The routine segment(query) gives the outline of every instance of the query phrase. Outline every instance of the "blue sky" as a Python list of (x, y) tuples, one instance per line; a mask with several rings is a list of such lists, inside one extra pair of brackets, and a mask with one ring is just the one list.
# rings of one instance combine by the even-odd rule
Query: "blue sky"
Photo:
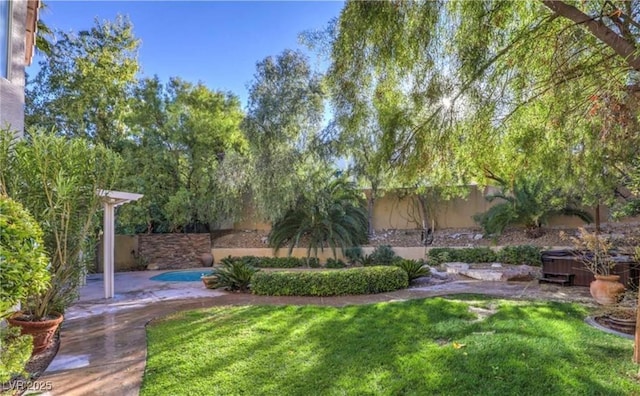
[[(256, 63), (270, 55), (277, 55), (285, 49), (300, 49), (306, 52), (306, 48), (298, 43), (298, 34), (305, 30), (323, 29), (331, 18), (337, 17), (344, 4), (340, 1), (304, 2), (259, 2), (165, 1), (65, 1), (50, 0), (45, 2), (47, 7), (40, 16), (50, 27), (67, 31), (77, 31), (90, 28), (96, 18), (113, 20), (117, 14), (128, 15), (134, 26), (134, 33), (140, 40), (139, 59), (143, 75), (150, 76), (157, 74), (164, 82), (173, 75), (192, 82), (202, 81), (211, 89), (231, 91), (240, 97), (244, 106), (247, 98), (247, 85), (252, 80)], [(311, 54), (311, 62), (320, 69), (326, 67)], [(27, 69), (30, 74), (35, 73), (37, 66)]]

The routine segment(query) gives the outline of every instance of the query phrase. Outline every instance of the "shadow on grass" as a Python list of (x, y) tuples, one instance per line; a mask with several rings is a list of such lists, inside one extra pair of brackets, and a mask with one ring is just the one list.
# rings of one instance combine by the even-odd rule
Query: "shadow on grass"
[(511, 303), (496, 299), (497, 313), (478, 323), (468, 308), (472, 302), (429, 299), (338, 308), (310, 306), (259, 306), (210, 309), (183, 313), (176, 320), (158, 322), (149, 329), (149, 357), (142, 394), (240, 394), (314, 395), (319, 394), (425, 394), (522, 395), (531, 394), (622, 395), (640, 393), (640, 387), (625, 374), (635, 369), (631, 363), (632, 343), (598, 332), (583, 324), (584, 309), (575, 305), (555, 303)]

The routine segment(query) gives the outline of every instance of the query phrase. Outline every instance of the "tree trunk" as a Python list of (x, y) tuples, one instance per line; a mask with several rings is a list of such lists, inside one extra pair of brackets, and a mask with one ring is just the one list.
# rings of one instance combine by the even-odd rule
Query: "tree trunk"
[(597, 204), (595, 210), (595, 231), (596, 235), (600, 234), (601, 230), (600, 223), (600, 206), (601, 205)]
[(368, 202), (368, 232), (369, 236), (373, 236), (374, 235), (373, 214), (375, 201), (375, 197), (374, 190), (372, 189), (369, 196), (367, 200)]

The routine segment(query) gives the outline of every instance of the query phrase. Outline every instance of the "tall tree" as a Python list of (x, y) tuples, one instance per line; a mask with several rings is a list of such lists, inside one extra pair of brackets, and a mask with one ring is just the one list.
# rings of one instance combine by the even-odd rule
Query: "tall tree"
[(275, 57), (268, 57), (258, 63), (254, 80), (250, 88), (247, 115), (242, 126), (248, 139), (251, 153), (253, 174), (252, 189), (258, 211), (265, 219), (272, 221), (279, 219), (295, 202), (300, 193), (304, 189), (309, 174), (317, 165), (317, 157), (313, 156), (309, 148), (321, 131), (324, 112), (324, 93), (320, 76), (312, 71), (306, 57), (298, 52), (288, 50)]
[(335, 101), (342, 124), (353, 123), (366, 118), (372, 110), (362, 92), (375, 92), (380, 86), (401, 93), (407, 100), (396, 108), (410, 126), (402, 135), (387, 133), (383, 139), (390, 159), (394, 160), (406, 176), (422, 175), (434, 181), (454, 184), (471, 179), (482, 181), (487, 172), (501, 173), (512, 179), (524, 169), (543, 176), (569, 190), (579, 188), (586, 203), (595, 203), (605, 198), (611, 198), (620, 173), (638, 153), (638, 71), (639, 9), (637, 1), (593, 1), (577, 3), (558, 1), (521, 2), (460, 0), (447, 2), (349, 2), (341, 14), (332, 51), (331, 83), (339, 94)]
[(138, 40), (134, 37), (132, 25), (128, 19), (118, 15), (115, 21), (95, 21), (95, 25), (89, 30), (77, 33), (55, 32), (56, 40), (43, 46), (41, 41), (38, 47), (43, 49), (44, 58), (40, 63), (40, 68), (36, 76), (28, 82), (26, 96), (26, 112), (25, 119), (27, 126), (35, 126), (55, 129), (59, 134), (71, 137), (85, 137), (114, 149), (128, 133), (124, 121), (128, 111), (128, 93), (135, 81), (139, 68), (137, 58)]
[(246, 142), (240, 130), (240, 124), (243, 117), (238, 98), (230, 93), (213, 91), (202, 84), (192, 84), (173, 77), (165, 87), (157, 78), (141, 80), (133, 92), (131, 117), (126, 120), (135, 139), (128, 141), (124, 153), (129, 169), (125, 183), (147, 196), (140, 204), (124, 209), (120, 219), (121, 224), (148, 231), (195, 230), (211, 230), (228, 220), (233, 220), (241, 210), (241, 198), (246, 182), (244, 156)]

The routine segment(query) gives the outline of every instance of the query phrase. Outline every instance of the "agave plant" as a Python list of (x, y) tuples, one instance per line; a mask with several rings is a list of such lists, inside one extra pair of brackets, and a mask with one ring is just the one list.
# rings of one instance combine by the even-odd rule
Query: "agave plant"
[(223, 287), (227, 290), (245, 292), (249, 290), (251, 279), (254, 274), (260, 270), (251, 265), (251, 260), (244, 258), (233, 258), (229, 257), (221, 260), (222, 267), (213, 271), (213, 275), (217, 276), (217, 287)]
[(510, 189), (504, 180), (498, 179), (501, 184), (501, 191), (487, 196), (486, 199), (490, 202), (496, 199), (500, 199), (504, 201), (490, 208), (487, 212), (474, 216), (474, 220), (480, 224), (487, 235), (500, 235), (507, 226), (519, 224), (525, 226), (525, 232), (529, 237), (534, 238), (544, 235), (542, 227), (548, 223), (549, 218), (556, 215), (575, 216), (590, 224), (593, 220), (591, 214), (577, 207), (570, 198), (560, 199), (561, 195), (556, 191), (546, 189), (544, 184), (541, 180), (521, 179), (514, 184)]
[(317, 257), (318, 250), (323, 251), (325, 247), (330, 248), (335, 259), (339, 248), (343, 252), (348, 247), (358, 245), (366, 241), (367, 231), (367, 215), (364, 202), (354, 183), (349, 182), (340, 176), (329, 181), (325, 187), (311, 196), (301, 196), (294, 208), (285, 213), (283, 217), (273, 225), (269, 238), (270, 245), (276, 252), (285, 245), (289, 245), (289, 253), (302, 242), (307, 244), (307, 260), (312, 256)]
[(430, 273), (430, 267), (422, 260), (416, 260), (404, 259), (402, 260), (397, 260), (394, 265), (406, 271), (407, 273), (410, 282), (411, 281), (420, 277), (428, 276)]

